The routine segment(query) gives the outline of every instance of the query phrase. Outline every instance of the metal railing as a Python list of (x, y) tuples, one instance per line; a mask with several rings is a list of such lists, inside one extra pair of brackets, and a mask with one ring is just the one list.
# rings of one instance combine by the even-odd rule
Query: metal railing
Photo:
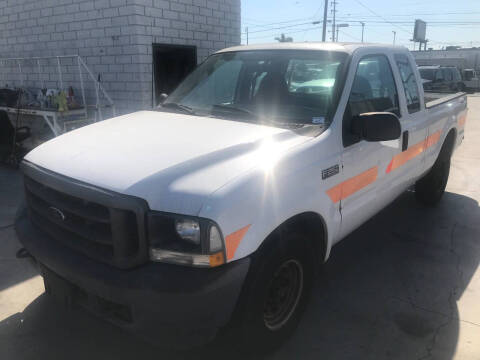
[[(87, 104), (87, 99), (85, 85), (84, 72), (94, 84), (95, 105), (93, 105), (95, 112), (95, 121), (103, 120), (102, 108), (110, 107), (112, 110), (112, 115), (115, 116), (116, 114), (115, 104), (99, 80), (95, 77), (93, 73), (84, 61), (79, 55), (60, 55), (56, 56), (36, 57), (0, 58), (0, 68), (7, 68), (8, 64), (16, 64), (13, 67), (18, 69), (18, 81), (22, 87), (25, 87), (30, 73), (27, 68), (36, 68), (39, 76), (30, 82), (38, 83), (38, 87), (46, 88), (46, 75), (51, 75), (53, 71), (45, 72), (45, 66), (42, 67), (42, 62), (56, 62), (57, 74), (58, 78), (55, 80), (59, 85), (60, 90), (65, 91), (64, 80), (66, 74), (63, 72), (61, 61), (67, 59), (72, 59), (70, 66), (76, 65), (78, 73), (78, 77), (83, 105), (87, 114), (87, 108), (92, 106)], [(101, 99), (102, 94), (107, 104), (102, 104)], [(6, 74), (11, 78), (13, 74), (7, 70)], [(48, 63), (47, 67), (51, 70), (52, 65)], [(0, 80), (4, 72), (0, 71)], [(49, 76), (47, 80), (52, 80)], [(15, 79), (13, 82), (16, 83)]]

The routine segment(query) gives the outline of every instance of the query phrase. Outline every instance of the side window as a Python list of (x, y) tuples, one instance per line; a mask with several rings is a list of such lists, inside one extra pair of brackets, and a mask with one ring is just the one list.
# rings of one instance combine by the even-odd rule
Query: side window
[(376, 55), (363, 58), (358, 65), (349, 100), (349, 103), (353, 116), (367, 112), (380, 112), (384, 111), (393, 112), (399, 116), (398, 97), (394, 79), (388, 59), (382, 55)]
[(408, 59), (408, 57), (402, 54), (395, 54), (394, 58), (401, 76), (407, 104), (408, 112), (412, 113), (416, 112), (420, 110), (420, 105), (419, 92), (417, 83), (414, 72)]
[(349, 99), (345, 112), (343, 122), (344, 146), (348, 146), (358, 141), (351, 131), (351, 118), (362, 113), (373, 112), (391, 112), (400, 116), (397, 91), (390, 64), (386, 56), (382, 55), (370, 55), (361, 59), (358, 64)]

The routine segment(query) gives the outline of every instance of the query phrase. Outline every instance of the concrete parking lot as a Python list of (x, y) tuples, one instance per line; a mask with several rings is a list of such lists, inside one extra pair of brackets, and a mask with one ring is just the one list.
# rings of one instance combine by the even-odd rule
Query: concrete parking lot
[[(454, 156), (447, 192), (440, 205), (432, 210), (416, 204), (413, 193), (409, 191), (335, 247), (322, 275), (318, 280), (310, 304), (296, 334), (270, 359), (480, 359), (480, 207), (480, 97), (470, 96), (465, 142)], [(6, 168), (0, 168), (0, 359), (163, 359), (236, 358), (222, 339), (194, 352), (176, 353), (154, 347), (83, 312), (67, 312), (45, 296), (42, 280), (29, 262), (15, 258), (15, 252), (20, 248), (12, 224), (22, 189), (19, 173)]]

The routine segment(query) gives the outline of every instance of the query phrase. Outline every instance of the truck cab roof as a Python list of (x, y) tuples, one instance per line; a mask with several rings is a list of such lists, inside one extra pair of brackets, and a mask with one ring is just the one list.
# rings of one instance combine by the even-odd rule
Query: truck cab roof
[(439, 69), (440, 67), (440, 65), (422, 65), (417, 67), (420, 69)]
[(349, 43), (347, 42), (343, 43), (321, 42), (291, 42), (287, 43), (270, 43), (262, 44), (244, 45), (227, 48), (221, 50), (215, 53), (220, 53), (242, 51), (253, 51), (276, 50), (322, 51), (332, 51), (343, 52), (351, 54), (356, 50), (360, 48), (370, 48), (373, 50), (394, 51), (408, 51), (407, 47), (399, 46), (394, 46), (386, 44), (366, 43)]

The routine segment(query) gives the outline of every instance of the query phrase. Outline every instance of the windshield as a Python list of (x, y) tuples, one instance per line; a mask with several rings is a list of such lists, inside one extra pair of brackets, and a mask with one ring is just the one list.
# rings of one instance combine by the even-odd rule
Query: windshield
[(435, 77), (435, 69), (419, 69), (421, 76), (422, 79), (429, 80), (433, 81)]
[(257, 123), (308, 124), (323, 124), (334, 102), (335, 89), (338, 84), (338, 78), (347, 55), (343, 53), (320, 51), (241, 51), (218, 54), (210, 57), (183, 81), (180, 85), (167, 99), (163, 105), (164, 108), (186, 109), (194, 115), (207, 115), (223, 117), (235, 120), (245, 118)]

